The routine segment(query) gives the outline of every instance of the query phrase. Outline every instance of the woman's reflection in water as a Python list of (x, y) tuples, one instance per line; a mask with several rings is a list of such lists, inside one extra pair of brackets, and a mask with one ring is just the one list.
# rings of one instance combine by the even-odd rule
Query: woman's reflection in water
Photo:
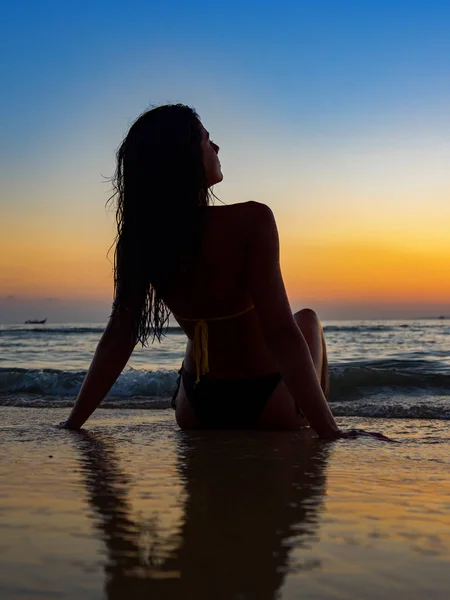
[[(105, 591), (109, 600), (151, 598), (162, 599), (195, 598), (199, 600), (267, 600), (277, 598), (287, 571), (298, 568), (312, 568), (309, 564), (294, 565), (291, 550), (311, 543), (318, 529), (326, 482), (326, 466), (330, 445), (315, 439), (305, 439), (296, 433), (203, 432), (178, 434), (178, 467), (186, 492), (184, 521), (180, 529), (172, 531), (176, 549), (169, 554), (158, 556), (158, 534), (156, 521), (153, 532), (132, 516), (131, 502), (128, 497), (129, 485), (115, 453), (112, 440), (106, 440), (98, 434), (82, 432), (79, 445), (89, 501), (94, 511), (96, 526), (101, 532), (107, 554)], [(142, 548), (143, 533), (153, 539)]]

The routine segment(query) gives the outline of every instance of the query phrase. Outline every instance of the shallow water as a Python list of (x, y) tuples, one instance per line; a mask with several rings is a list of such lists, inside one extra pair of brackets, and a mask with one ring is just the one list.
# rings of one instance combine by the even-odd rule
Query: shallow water
[(0, 597), (14, 600), (28, 596), (47, 598), (196, 598), (200, 599), (389, 598), (445, 598), (450, 593), (450, 491), (448, 443), (450, 439), (450, 424), (446, 421), (341, 418), (340, 425), (381, 431), (402, 442), (392, 445), (371, 439), (329, 443), (300, 434), (261, 432), (180, 432), (170, 411), (98, 410), (84, 432), (70, 432), (52, 427), (66, 414), (66, 410), (1, 407), (0, 448)]
[[(345, 416), (442, 419), (450, 419), (450, 327), (448, 319), (400, 321), (329, 321), (324, 324), (330, 367), (330, 401), (335, 414)], [(71, 405), (80, 387), (103, 329), (100, 325), (78, 324), (46, 324), (42, 326), (30, 325), (16, 325), (0, 326), (0, 406), (62, 407)], [(144, 349), (138, 347), (103, 405), (112, 408), (167, 408), (176, 385), (177, 373), (185, 350), (186, 337), (179, 328), (171, 328), (161, 344), (156, 343)]]
[[(450, 368), (450, 319), (431, 319), (411, 320), (324, 321), (324, 331), (331, 364), (356, 365), (382, 361), (387, 364), (392, 360), (402, 360), (404, 364), (416, 365), (419, 371), (426, 365), (431, 372), (440, 372)], [(104, 324), (56, 324), (48, 323), (44, 325), (0, 325), (0, 366), (5, 367), (51, 369), (70, 371), (84, 370), (88, 367), (97, 343), (104, 329)], [(129, 365), (136, 369), (175, 369), (179, 367), (185, 349), (187, 338), (179, 327), (171, 327), (160, 343), (149, 344), (147, 348), (136, 347)]]

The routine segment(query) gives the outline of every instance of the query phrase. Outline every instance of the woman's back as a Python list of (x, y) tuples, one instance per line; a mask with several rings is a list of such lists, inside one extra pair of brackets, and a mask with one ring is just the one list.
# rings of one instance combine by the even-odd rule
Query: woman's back
[(212, 141), (195, 111), (183, 105), (166, 105), (147, 111), (134, 122), (118, 150), (116, 171), (113, 180), (117, 227), (114, 271), (115, 298), (111, 317), (67, 423), (68, 427), (80, 427), (106, 395), (127, 362), (136, 342), (146, 343), (149, 337), (160, 338), (169, 310), (175, 315), (189, 338), (177, 401), (177, 419), (181, 427), (246, 427), (295, 428), (305, 423), (299, 418), (298, 405), (319, 434), (335, 435), (338, 429), (326, 401), (320, 382), (325, 386), (327, 366), (321, 326), (312, 310), (303, 315), (292, 315), (280, 270), (278, 234), (273, 214), (267, 206), (254, 202), (222, 207), (210, 206), (211, 187), (223, 179), (218, 146)]
[[(277, 369), (265, 342), (250, 289), (250, 228), (255, 217), (254, 202), (226, 206), (212, 206), (199, 209), (206, 212), (202, 245), (198, 255), (183, 275), (171, 282), (170, 289), (164, 296), (168, 306), (191, 340), (194, 336), (196, 321), (205, 319), (208, 329), (209, 373), (211, 377), (229, 379), (262, 375)], [(196, 366), (190, 341), (184, 367), (189, 371), (195, 372)]]

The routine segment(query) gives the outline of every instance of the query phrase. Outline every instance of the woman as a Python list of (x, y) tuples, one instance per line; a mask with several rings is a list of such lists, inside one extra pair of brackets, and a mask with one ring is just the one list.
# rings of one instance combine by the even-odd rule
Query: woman
[(328, 388), (328, 366), (322, 328), (316, 314), (308, 308), (292, 315), (280, 270), (278, 232), (272, 212), (265, 204), (250, 202), (227, 206), (212, 206), (210, 188), (223, 179), (216, 145), (192, 108), (178, 104), (158, 107), (145, 113), (134, 123), (117, 153), (117, 167), (114, 179), (118, 231), (115, 255), (115, 297), (112, 314), (72, 411), (64, 426), (73, 429), (80, 428), (106, 395), (125, 366), (137, 342), (146, 343), (149, 337), (160, 339), (171, 312), (187, 335), (188, 341), (175, 401), (177, 422), (182, 429), (217, 428), (296, 429), (309, 424), (321, 436), (331, 438), (342, 437), (326, 399)]

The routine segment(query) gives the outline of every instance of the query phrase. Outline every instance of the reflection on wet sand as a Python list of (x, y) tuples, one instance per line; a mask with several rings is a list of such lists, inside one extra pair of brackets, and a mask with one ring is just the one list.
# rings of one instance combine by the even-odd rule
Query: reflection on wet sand
[(82, 432), (77, 444), (81, 452), (82, 471), (96, 526), (106, 546), (106, 577), (105, 590), (109, 600), (151, 598), (171, 599), (186, 598), (206, 599), (261, 600), (276, 598), (283, 583), (286, 572), (295, 567), (290, 558), (290, 550), (312, 542), (317, 531), (326, 483), (326, 468), (329, 446), (314, 439), (304, 440), (298, 434), (282, 433), (247, 433), (207, 432), (191, 434), (179, 433), (177, 440), (178, 471), (186, 492), (183, 498), (184, 520), (172, 533), (169, 553), (166, 544), (159, 544), (158, 520), (147, 522), (133, 516), (130, 489), (131, 483), (123, 471), (112, 442), (98, 434)]

